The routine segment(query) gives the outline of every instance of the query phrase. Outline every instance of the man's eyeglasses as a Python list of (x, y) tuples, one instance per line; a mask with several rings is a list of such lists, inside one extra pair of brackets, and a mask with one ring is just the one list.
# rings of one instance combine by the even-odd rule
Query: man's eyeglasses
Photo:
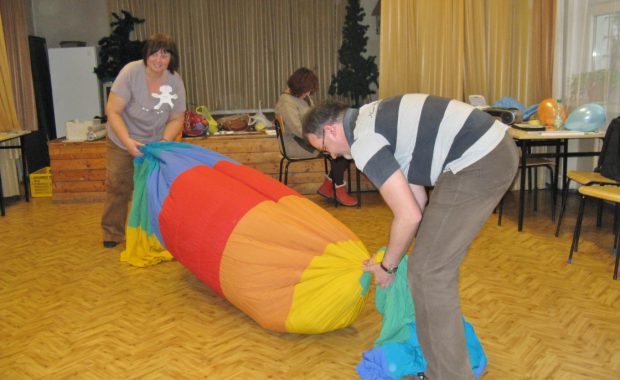
[(327, 153), (325, 147), (325, 131), (323, 131), (322, 144), (320, 151), (320, 153), (325, 154)]

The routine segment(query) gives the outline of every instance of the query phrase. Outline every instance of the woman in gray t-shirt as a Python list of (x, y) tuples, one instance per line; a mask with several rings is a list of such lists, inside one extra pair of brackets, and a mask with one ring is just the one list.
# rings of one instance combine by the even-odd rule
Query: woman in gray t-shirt
[(172, 141), (181, 132), (186, 104), (184, 83), (177, 72), (179, 61), (176, 45), (170, 36), (162, 34), (153, 34), (146, 42), (143, 53), (143, 59), (128, 63), (121, 71), (113, 83), (106, 107), (106, 114), (108, 118), (106, 197), (102, 219), (103, 243), (105, 248), (112, 248), (125, 239), (125, 227), (128, 210), (128, 204), (133, 188), (133, 159), (143, 155), (139, 150), (144, 144), (155, 141)]

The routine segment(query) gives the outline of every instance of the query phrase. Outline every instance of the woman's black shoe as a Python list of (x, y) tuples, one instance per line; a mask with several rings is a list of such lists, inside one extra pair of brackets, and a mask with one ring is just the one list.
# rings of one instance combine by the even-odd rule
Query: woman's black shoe
[(118, 244), (118, 242), (112, 241), (103, 241), (103, 247), (106, 248), (113, 248), (117, 246)]

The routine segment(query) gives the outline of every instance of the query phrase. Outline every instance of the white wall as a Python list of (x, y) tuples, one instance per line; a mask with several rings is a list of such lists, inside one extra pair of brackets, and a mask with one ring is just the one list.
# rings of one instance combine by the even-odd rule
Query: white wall
[(30, 18), (29, 23), (30, 33), (46, 39), (48, 48), (60, 47), (60, 41), (85, 41), (87, 46), (97, 46), (98, 40), (109, 35), (111, 30), (109, 24), (109, 14), (106, 0), (28, 0), (30, 4)]
[[(59, 47), (60, 41), (85, 41), (90, 46), (96, 46), (99, 39), (108, 36), (111, 31), (109, 23), (109, 13), (106, 0), (27, 0), (30, 6), (30, 16), (28, 21), (30, 34), (46, 38), (48, 48)], [(377, 65), (379, 57), (379, 36), (376, 31), (376, 17), (372, 13), (379, 0), (361, 0), (360, 4), (364, 8), (366, 16), (363, 22), (369, 26), (367, 34), (368, 38), (367, 51), (368, 55), (376, 56)]]
[[(362, 23), (369, 26), (366, 35), (368, 38), (366, 56), (375, 56), (375, 62), (379, 68), (379, 35), (377, 32), (377, 17), (372, 15), (372, 13), (379, 0), (361, 0), (360, 3), (365, 12), (365, 17)], [(377, 92), (371, 96), (371, 99), (377, 99), (378, 95), (377, 87), (374, 84), (371, 88)]]
[(367, 33), (368, 40), (367, 47), (367, 56), (377, 56), (376, 61), (378, 64), (379, 54), (379, 36), (377, 33), (377, 17), (372, 15), (372, 13), (379, 0), (361, 0), (360, 3), (365, 12), (365, 17), (362, 23), (369, 26)]

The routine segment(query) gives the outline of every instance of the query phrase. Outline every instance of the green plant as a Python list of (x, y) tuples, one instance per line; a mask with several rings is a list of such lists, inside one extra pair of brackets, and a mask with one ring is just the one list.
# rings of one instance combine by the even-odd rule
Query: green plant
[(100, 80), (104, 81), (113, 80), (124, 66), (128, 63), (142, 58), (142, 51), (145, 41), (135, 40), (130, 40), (130, 33), (134, 30), (136, 25), (144, 22), (146, 20), (133, 17), (132, 13), (122, 10), (123, 17), (121, 18), (117, 13), (111, 13), (116, 20), (110, 24), (113, 28), (110, 36), (102, 38), (98, 41), (99, 49), (99, 59), (100, 63), (94, 70)]
[(342, 34), (343, 36), (343, 41), (338, 53), (339, 60), (341, 67), (333, 77), (328, 91), (331, 96), (335, 94), (353, 99), (353, 107), (359, 107), (362, 100), (368, 96), (376, 92), (370, 89), (371, 82), (377, 84), (378, 76), (378, 70), (375, 60), (376, 56), (364, 57), (362, 54), (366, 52), (366, 47), (367, 41), (366, 32), (369, 26), (360, 24), (366, 14), (361, 7), (359, 0), (349, 0), (347, 7), (347, 12)]

